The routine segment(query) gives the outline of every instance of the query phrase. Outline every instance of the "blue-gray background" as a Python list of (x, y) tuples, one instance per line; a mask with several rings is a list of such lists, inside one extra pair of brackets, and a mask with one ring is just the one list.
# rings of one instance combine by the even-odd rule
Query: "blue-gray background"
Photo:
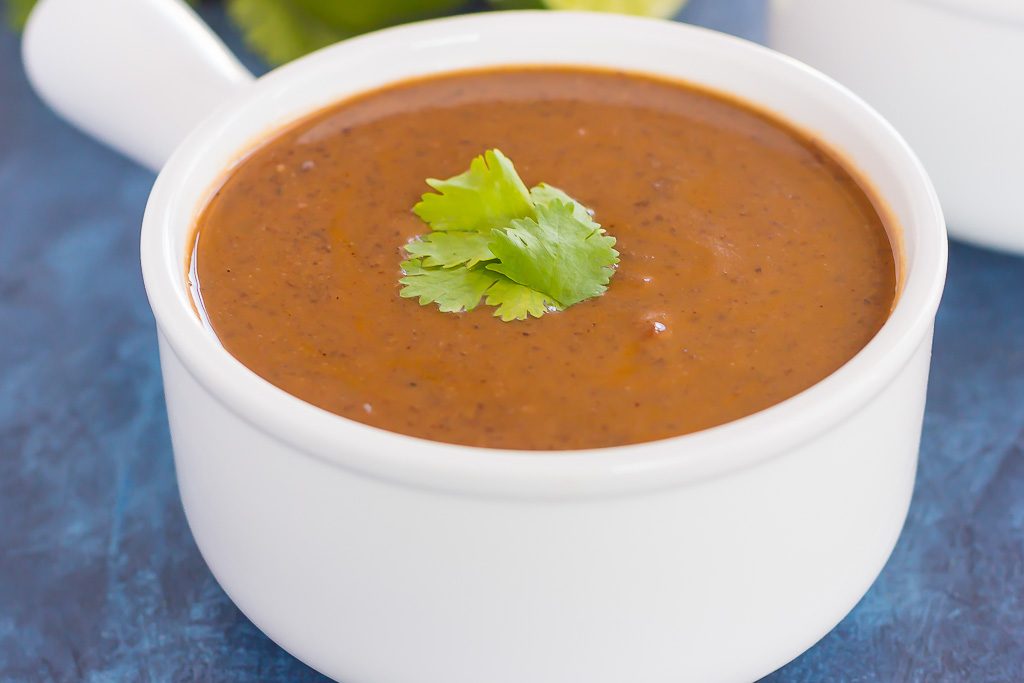
[[(148, 681), (309, 682), (326, 680), (274, 645), (233, 606), (206, 568), (190, 536), (178, 501), (152, 324), (137, 263), (139, 224), (153, 176), (62, 124), (31, 94), (22, 73), (17, 36), (0, 28), (0, 681)], [(774, 683), (953, 681), (1020, 683), (1024, 675), (1024, 260), (953, 244), (947, 293), (938, 319), (933, 370), (916, 493), (904, 534), (878, 582), (844, 622), (805, 655), (765, 680)], [(758, 39), (762, 38), (762, 0), (694, 0), (681, 18)], [(239, 41), (215, 7), (202, 12), (234, 46)]]

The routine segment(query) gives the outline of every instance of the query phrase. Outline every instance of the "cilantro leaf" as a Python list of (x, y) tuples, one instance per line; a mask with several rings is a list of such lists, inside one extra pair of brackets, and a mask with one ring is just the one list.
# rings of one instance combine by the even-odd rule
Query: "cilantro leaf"
[(513, 281), (505, 277), (501, 277), (486, 291), (486, 304), (497, 307), (494, 315), (506, 322), (513, 320), (524, 320), (531, 315), (538, 318), (553, 309), (560, 310), (560, 308), (552, 298), (542, 293)]
[(542, 183), (529, 190), (517, 174), (511, 161), (496, 149), (474, 158), (468, 171), (445, 181), (427, 180), (438, 193), (427, 193), (412, 210), (434, 230), (403, 247), (411, 258), (403, 263), (402, 298), (418, 298), (420, 305), (436, 303), (443, 312), (473, 311), (483, 299), (504, 322), (541, 316), (604, 293), (619, 260), (614, 241), (594, 219), (590, 211), (559, 188)]
[(552, 297), (563, 307), (573, 305), (585, 299), (603, 294), (613, 273), (612, 266), (618, 262), (618, 252), (614, 249), (615, 239), (604, 234), (593, 222), (587, 223), (578, 219), (574, 213), (574, 206), (556, 199), (536, 206), (537, 220), (530, 218), (513, 220), (507, 229), (494, 231), (490, 249), (499, 261), (486, 266), (491, 270), (502, 274), (514, 281)]
[(429, 267), (438, 266), (449, 268), (461, 265), (471, 268), (481, 261), (486, 261), (495, 259), (488, 245), (491, 239), (490, 234), (462, 231), (456, 232), (435, 232), (409, 243), (404, 247), (410, 256), (422, 258), (423, 265)]
[(402, 298), (418, 298), (421, 305), (437, 303), (441, 312), (457, 312), (468, 311), (476, 308), (484, 294), (501, 276), (482, 268), (473, 269), (462, 267), (447, 269), (425, 267), (420, 259), (412, 259), (401, 263), (405, 276), (399, 280), (404, 286), (399, 293)]
[(445, 180), (427, 179), (427, 183), (438, 192), (424, 194), (420, 202), (414, 206), (413, 212), (437, 231), (470, 231), (485, 232), (493, 228), (507, 226), (512, 219), (531, 217), (535, 215), (529, 192), (509, 159), (495, 148), (472, 160), (469, 171)]
[(496, 306), (495, 315), (504, 321), (523, 320), (529, 316), (540, 317), (551, 310), (560, 308), (551, 297), (514, 282), (499, 274), (484, 268), (470, 268), (462, 265), (451, 268), (425, 267), (421, 258), (403, 262), (402, 267), (406, 275), (400, 281), (404, 286), (400, 293), (403, 298), (418, 298), (421, 305), (436, 303), (442, 312), (457, 312), (470, 311), (477, 307), (484, 296), (487, 305)]
[(544, 204), (556, 200), (573, 206), (573, 215), (581, 222), (597, 229), (601, 229), (600, 225), (594, 221), (591, 213), (587, 208), (560, 189), (544, 183), (541, 183), (529, 190), (531, 198), (535, 205)]

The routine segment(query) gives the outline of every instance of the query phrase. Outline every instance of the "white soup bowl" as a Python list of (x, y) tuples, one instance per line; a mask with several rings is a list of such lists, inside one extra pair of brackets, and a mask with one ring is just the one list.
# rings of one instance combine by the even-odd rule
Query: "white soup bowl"
[[(877, 576), (897, 541), (911, 497), (925, 400), (933, 324), (945, 277), (946, 241), (943, 217), (928, 177), (906, 143), (878, 114), (840, 85), (796, 61), (739, 39), (675, 23), (607, 15), (543, 12), (485, 13), (393, 28), (330, 47), (253, 80), (181, 3), (163, 0), (43, 0), (30, 20), (25, 40), (26, 66), (37, 89), (52, 106), (77, 125), (159, 172), (143, 222), (141, 256), (146, 287), (155, 316), (179, 487), (190, 527), (213, 574), (244, 613), (281, 646), (318, 670), (345, 683), (655, 683), (752, 681), (784, 664), (815, 643), (847, 614)], [(227, 170), (255, 143), (279, 127), (338, 100), (402, 79), (468, 68), (529, 63), (610, 67), (684, 80), (738, 97), (816, 135), (858, 169), (898, 220), (904, 279), (897, 306), (877, 336), (841, 369), (808, 390), (760, 413), (703, 432), (651, 443), (590, 451), (520, 452), (454, 446), (389, 433), (327, 413), (272, 386), (229, 355), (193, 311), (184, 273), (196, 215)]]
[(771, 0), (769, 12), (769, 44), (825, 72), (863, 97), (897, 127), (915, 149), (935, 183), (954, 237), (992, 248), (1024, 255), (1024, 0)]

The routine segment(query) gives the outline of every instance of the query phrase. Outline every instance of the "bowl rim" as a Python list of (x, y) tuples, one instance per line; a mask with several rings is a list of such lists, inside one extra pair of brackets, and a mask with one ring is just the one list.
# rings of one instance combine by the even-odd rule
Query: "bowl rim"
[[(707, 29), (654, 19), (572, 12), (515, 11), (482, 13), (417, 22), (368, 34), (324, 49), (268, 73), (239, 92), (188, 136), (161, 171), (147, 205), (142, 231), (141, 256), (145, 286), (162, 340), (196, 381), (230, 411), (276, 441), (329, 464), (388, 481), (464, 494), (554, 498), (624, 495), (704, 480), (753, 466), (809, 440), (857, 410), (893, 380), (930, 333), (944, 284), (947, 246), (942, 211), (927, 174), (907, 144), (881, 116), (844, 87), (799, 62), (761, 46)], [(203, 157), (219, 127), (252, 107), (260, 93), (285, 85), (343, 56), (383, 43), (441, 42), (445, 29), (509, 32), (511, 20), (524, 27), (596, 32), (642, 32), (727, 51), (732, 58), (772, 63), (801, 76), (818, 96), (832, 96), (885, 139), (888, 153), (909, 173), (917, 221), (907, 258), (904, 288), (886, 324), (856, 356), (832, 374), (797, 395), (757, 413), (704, 431), (639, 444), (572, 451), (526, 451), (454, 445), (386, 431), (330, 413), (277, 388), (237, 361), (201, 326), (187, 297), (182, 254), (175, 253), (174, 216), (186, 202), (194, 212), (202, 200), (183, 191), (183, 179)]]

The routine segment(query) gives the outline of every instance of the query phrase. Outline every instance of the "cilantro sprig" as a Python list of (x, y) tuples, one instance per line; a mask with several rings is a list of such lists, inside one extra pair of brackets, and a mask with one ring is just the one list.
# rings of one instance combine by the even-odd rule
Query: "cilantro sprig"
[(543, 183), (528, 190), (511, 161), (495, 148), (474, 159), (466, 172), (445, 180), (427, 179), (434, 192), (425, 194), (412, 210), (431, 227), (431, 231), (404, 246), (409, 258), (402, 263), (401, 297), (418, 299), (421, 305), (437, 304), (442, 313), (474, 310), (482, 301), (496, 308), (494, 315), (505, 321), (522, 320), (566, 308), (605, 292), (619, 260), (614, 240), (592, 217), (591, 212), (560, 189)]

